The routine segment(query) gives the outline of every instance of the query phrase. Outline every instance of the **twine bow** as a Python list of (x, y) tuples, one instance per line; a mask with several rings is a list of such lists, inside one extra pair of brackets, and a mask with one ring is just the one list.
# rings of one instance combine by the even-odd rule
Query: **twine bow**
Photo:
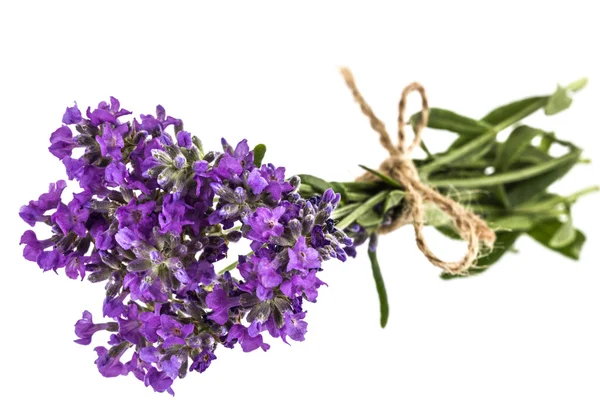
[[(427, 98), (423, 86), (416, 82), (412, 83), (404, 88), (399, 105), (398, 128), (398, 144), (394, 145), (384, 125), (375, 115), (358, 90), (351, 72), (347, 68), (342, 68), (341, 72), (346, 82), (361, 110), (369, 119), (372, 128), (379, 134), (381, 144), (388, 151), (389, 157), (379, 166), (379, 171), (398, 181), (405, 188), (405, 206), (400, 216), (392, 221), (390, 225), (380, 227), (377, 233), (384, 234), (394, 231), (405, 224), (412, 223), (414, 228), (417, 246), (429, 261), (433, 264), (452, 274), (464, 274), (476, 261), (479, 255), (481, 243), (491, 249), (496, 238), (495, 234), (482, 219), (452, 199), (441, 194), (421, 181), (417, 170), (411, 156), (412, 151), (420, 145), (422, 132), (428, 121), (429, 109)], [(452, 219), (458, 233), (468, 244), (467, 253), (458, 261), (449, 262), (441, 260), (429, 248), (423, 236), (424, 216), (424, 201), (430, 201), (434, 203)], [(405, 120), (405, 112), (407, 97), (412, 91), (418, 91), (422, 100), (421, 118), (414, 128), (414, 139), (410, 145), (406, 147)], [(360, 181), (374, 181), (378, 179), (375, 175), (368, 172), (356, 179)]]

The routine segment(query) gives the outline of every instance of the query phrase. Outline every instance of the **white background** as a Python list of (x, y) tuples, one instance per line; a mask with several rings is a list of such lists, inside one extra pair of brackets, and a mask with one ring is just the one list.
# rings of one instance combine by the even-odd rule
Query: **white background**
[[(267, 160), (287, 167), (289, 173), (310, 173), (332, 180), (349, 180), (360, 173), (357, 163), (376, 167), (385, 154), (337, 73), (340, 66), (350, 66), (364, 95), (388, 126), (395, 126), (397, 101), (402, 87), (415, 79), (426, 85), (431, 104), (476, 117), (503, 103), (531, 95), (551, 93), (556, 86), (588, 75), (591, 84), (575, 98), (571, 110), (550, 118), (538, 114), (528, 121), (579, 144), (596, 164), (579, 166), (554, 189), (566, 194), (598, 181), (598, 103), (600, 82), (597, 40), (600, 30), (593, 2), (448, 2), (299, 2), (296, 6), (262, 2), (213, 5), (176, 2), (3, 2), (0, 8), (0, 109), (2, 113), (2, 254), (2, 299), (0, 380), (4, 398), (121, 399), (160, 397), (131, 376), (106, 380), (96, 370), (92, 348), (74, 344), (73, 325), (85, 309), (100, 317), (103, 287), (40, 271), (36, 265), (22, 259), (18, 239), (28, 226), (17, 217), (19, 207), (46, 190), (49, 182), (65, 177), (61, 163), (47, 152), (49, 134), (59, 126), (64, 109), (75, 101), (83, 108), (114, 95), (135, 114), (152, 112), (160, 102), (170, 115), (184, 119), (187, 130), (201, 137), (207, 148), (217, 148), (221, 137), (268, 144)], [(382, 239), (380, 257), (389, 292), (391, 311), (389, 327), (380, 330), (377, 298), (366, 253), (345, 264), (328, 262), (322, 278), (331, 285), (321, 289), (318, 303), (309, 308), (307, 341), (289, 347), (277, 342), (268, 353), (218, 349), (218, 358), (203, 375), (193, 374), (173, 386), (179, 399), (230, 397), (250, 399), (280, 398), (475, 399), (600, 399), (600, 274), (596, 260), (600, 235), (597, 196), (582, 199), (574, 209), (575, 222), (590, 238), (578, 264), (546, 250), (527, 238), (518, 241), (519, 255), (509, 255), (484, 276), (449, 282), (438, 279), (438, 270), (427, 263), (415, 247), (409, 226)], [(432, 247), (445, 257), (459, 257), (465, 246), (428, 232)], [(440, 133), (426, 132), (427, 143), (435, 143)]]

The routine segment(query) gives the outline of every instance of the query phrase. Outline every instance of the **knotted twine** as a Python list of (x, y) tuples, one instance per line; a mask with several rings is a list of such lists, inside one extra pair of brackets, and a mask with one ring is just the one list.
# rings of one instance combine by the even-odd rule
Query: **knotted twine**
[[(381, 145), (388, 151), (389, 156), (379, 167), (380, 172), (396, 180), (404, 187), (405, 193), (404, 209), (389, 225), (379, 227), (378, 234), (386, 234), (412, 222), (418, 248), (432, 264), (452, 274), (464, 274), (476, 262), (480, 252), (480, 242), (491, 250), (496, 238), (495, 234), (483, 220), (457, 202), (433, 189), (422, 182), (411, 156), (413, 150), (420, 145), (422, 132), (427, 125), (429, 113), (429, 107), (424, 87), (415, 81), (403, 89), (399, 104), (398, 127), (398, 144), (394, 145), (384, 125), (375, 115), (358, 90), (351, 72), (346, 68), (342, 68), (341, 72), (362, 112), (369, 118), (371, 126), (379, 135)], [(458, 261), (443, 261), (432, 252), (427, 244), (423, 235), (424, 219), (424, 201), (433, 202), (446, 214), (451, 218), (460, 237), (467, 242), (468, 248), (463, 258)], [(414, 91), (419, 92), (422, 102), (421, 118), (413, 128), (414, 136), (412, 143), (406, 147), (405, 120), (405, 111), (408, 94)], [(357, 181), (375, 181), (379, 179), (376, 175), (368, 172), (357, 178)]]

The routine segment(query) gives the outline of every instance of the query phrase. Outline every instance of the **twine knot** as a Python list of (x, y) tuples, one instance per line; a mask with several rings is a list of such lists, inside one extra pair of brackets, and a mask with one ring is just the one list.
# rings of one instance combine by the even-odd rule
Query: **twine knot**
[[(488, 248), (492, 248), (496, 238), (495, 234), (483, 220), (457, 202), (428, 186), (421, 181), (416, 167), (411, 157), (414, 148), (420, 145), (422, 132), (427, 125), (429, 114), (429, 107), (424, 87), (415, 81), (403, 89), (399, 104), (398, 127), (398, 144), (394, 145), (384, 125), (375, 115), (358, 90), (351, 72), (346, 68), (342, 68), (341, 72), (362, 112), (369, 118), (371, 126), (379, 135), (381, 144), (388, 151), (389, 157), (379, 166), (379, 171), (398, 181), (403, 187), (405, 191), (404, 207), (400, 215), (389, 225), (380, 227), (377, 233), (384, 234), (394, 231), (404, 225), (411, 223), (414, 228), (417, 246), (431, 263), (452, 274), (464, 274), (478, 259), (482, 244)], [(424, 205), (426, 201), (432, 202), (451, 218), (458, 233), (468, 246), (466, 253), (461, 260), (449, 262), (441, 260), (429, 249), (422, 232), (424, 225)], [(414, 127), (414, 138), (410, 145), (406, 146), (405, 121), (405, 114), (407, 95), (414, 91), (419, 92), (422, 102), (421, 118)], [(378, 177), (368, 172), (356, 179), (359, 181), (376, 181)]]

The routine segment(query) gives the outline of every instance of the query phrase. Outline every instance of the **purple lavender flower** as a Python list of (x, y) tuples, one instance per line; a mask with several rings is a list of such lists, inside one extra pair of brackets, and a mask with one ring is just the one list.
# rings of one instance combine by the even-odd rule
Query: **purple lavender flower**
[(84, 311), (81, 319), (76, 322), (75, 327), (75, 334), (80, 338), (74, 341), (79, 344), (86, 345), (90, 344), (93, 335), (97, 332), (102, 330), (115, 331), (116, 329), (115, 323), (108, 323), (94, 324), (92, 318), (92, 314), (88, 311)]
[(285, 315), (285, 333), (292, 339), (296, 341), (304, 341), (304, 336), (306, 333), (308, 324), (304, 320), (306, 313), (304, 312), (294, 314), (288, 311)]
[(167, 391), (169, 394), (174, 395), (174, 391), (170, 388), (174, 381), (164, 372), (160, 372), (154, 367), (150, 367), (144, 381), (146, 386), (150, 386), (157, 392), (163, 392)]
[(212, 292), (207, 295), (206, 300), (207, 306), (213, 310), (213, 312), (208, 318), (220, 324), (225, 324), (229, 319), (229, 309), (236, 306), (240, 305), (240, 298), (229, 298), (225, 290), (217, 287)]
[(62, 193), (66, 186), (66, 181), (60, 180), (55, 183), (50, 184), (48, 193), (42, 194), (37, 201), (30, 201), (28, 205), (21, 207), (19, 214), (22, 219), (31, 226), (34, 226), (36, 222), (45, 221), (44, 213), (49, 210), (57, 208), (60, 202)]
[(189, 132), (183, 131), (179, 131), (177, 134), (177, 142), (179, 146), (188, 149), (192, 148), (192, 140), (191, 135)]
[(128, 347), (121, 344), (113, 347), (109, 350), (101, 346), (94, 348), (98, 356), (97, 360), (95, 362), (101, 374), (106, 377), (115, 377), (121, 375), (125, 375), (129, 372), (127, 368), (120, 360), (120, 358)]
[(319, 258), (319, 253), (314, 248), (308, 247), (304, 236), (300, 236), (293, 248), (288, 248), (289, 262), (287, 268), (288, 272), (294, 269), (304, 272), (306, 272), (310, 269), (320, 268), (321, 264)]
[(249, 173), (248, 180), (248, 184), (254, 194), (261, 194), (263, 191), (269, 184), (265, 178), (261, 174), (258, 169), (254, 169)]
[[(101, 310), (109, 322), (95, 323), (87, 310), (75, 325), (76, 343), (90, 344), (95, 333), (102, 330), (112, 332), (105, 346), (96, 346), (98, 371), (107, 377), (131, 374), (158, 392), (173, 393), (171, 385), (189, 371), (204, 372), (216, 358), (215, 352), (219, 346), (234, 348), (238, 343), (244, 352), (269, 348), (262, 335), (299, 341), (305, 338), (307, 327), (302, 300), (315, 301), (322, 282), (317, 276), (323, 261), (332, 258), (344, 260), (353, 240), (335, 228), (331, 215), (341, 196), (330, 190), (306, 201), (294, 190), (300, 185), (297, 178), (285, 180), (285, 169), (271, 164), (256, 166), (247, 141), (242, 139), (234, 148), (222, 139), (223, 152), (203, 152), (199, 140), (183, 129), (183, 121), (166, 115), (163, 107), (157, 106), (155, 115), (143, 115), (129, 123), (120, 122), (119, 118), (130, 113), (113, 96), (83, 116), (76, 104), (64, 112), (63, 125), (51, 134), (49, 151), (63, 161), (68, 178), (75, 181), (83, 191), (68, 199), (60, 199), (67, 183), (62, 180), (50, 185), (50, 191), (20, 209), (20, 216), (31, 226), (43, 221), (51, 230), (41, 241), (31, 229), (21, 236), (24, 258), (37, 263), (43, 271), (63, 269), (70, 279), (87, 277), (93, 282), (104, 282), (106, 293)], [(215, 263), (230, 256), (230, 242), (248, 241), (252, 254), (238, 257), (239, 280), (228, 272), (215, 274)], [(83, 149), (81, 158), (73, 158), (73, 148)], [(127, 362), (120, 361), (128, 350), (133, 353)], [(79, 134), (73, 138), (72, 124)]]
[(52, 133), (50, 139), (51, 145), (49, 148), (49, 152), (61, 160), (68, 156), (71, 156), (73, 149), (79, 146), (76, 139), (73, 138), (71, 129), (67, 126), (62, 126)]
[(43, 251), (38, 254), (36, 261), (40, 268), (44, 271), (54, 270), (55, 272), (59, 268), (64, 266), (64, 260), (65, 258), (63, 254), (56, 250), (52, 250), (48, 251)]
[(24, 258), (30, 261), (36, 261), (39, 254), (45, 249), (53, 245), (54, 243), (53, 239), (48, 239), (40, 241), (37, 238), (36, 234), (31, 230), (27, 230), (21, 237), (20, 244), (24, 244), (26, 245), (23, 251)]
[(165, 357), (160, 363), (161, 370), (172, 380), (176, 379), (179, 373), (182, 363), (177, 356), (173, 355), (170, 357)]
[(109, 123), (104, 126), (103, 134), (97, 137), (97, 140), (100, 146), (101, 153), (103, 157), (112, 157), (113, 160), (120, 161), (122, 157), (121, 149), (124, 147), (123, 135), (128, 131), (129, 127), (126, 125), (120, 125), (114, 128), (113, 129)]
[(195, 370), (201, 373), (203, 372), (210, 366), (211, 362), (217, 358), (212, 351), (204, 349), (204, 350), (195, 356), (189, 370), (190, 372)]
[(81, 237), (85, 237), (87, 233), (85, 225), (89, 216), (89, 210), (86, 206), (86, 203), (79, 199), (74, 198), (67, 206), (61, 203), (58, 207), (56, 212), (52, 216), (52, 221), (58, 224), (62, 231), (65, 235), (72, 231)]
[(125, 182), (127, 177), (128, 177), (128, 173), (125, 165), (121, 162), (112, 162), (106, 167), (105, 172), (105, 179), (107, 183), (114, 187), (119, 186), (125, 186)]
[(277, 168), (270, 164), (266, 164), (268, 165), (263, 165), (260, 171), (263, 178), (266, 180), (267, 184), (265, 191), (271, 194), (274, 200), (278, 201), (282, 198), (282, 193), (287, 192), (293, 189), (292, 185), (284, 180), (285, 178), (285, 168), (281, 167)]
[(162, 314), (160, 318), (161, 326), (157, 331), (157, 333), (165, 342), (164, 346), (169, 347), (175, 344), (185, 344), (185, 339), (194, 331), (194, 324), (183, 324), (170, 316)]
[(271, 236), (278, 236), (282, 234), (284, 229), (283, 225), (278, 221), (285, 212), (285, 207), (277, 207), (273, 210), (263, 207), (258, 207), (254, 214), (248, 218), (248, 224), (251, 229), (248, 234), (248, 238), (258, 241), (267, 242)]
[(238, 143), (234, 151), (231, 147), (223, 138), (222, 141), (225, 151), (225, 153), (219, 161), (217, 166), (213, 170), (218, 176), (224, 179), (229, 179), (234, 176), (241, 174), (244, 169), (252, 165), (253, 158), (246, 140), (245, 139)]
[(260, 348), (264, 351), (266, 351), (271, 347), (263, 341), (262, 335), (251, 336), (248, 332), (248, 328), (240, 324), (238, 324), (231, 327), (226, 341), (230, 342), (235, 339), (239, 342), (244, 352), (250, 352), (259, 348)]
[(67, 125), (72, 124), (77, 124), (81, 122), (82, 120), (82, 116), (80, 111), (78, 108), (76, 102), (73, 107), (67, 107), (62, 119), (62, 122)]

